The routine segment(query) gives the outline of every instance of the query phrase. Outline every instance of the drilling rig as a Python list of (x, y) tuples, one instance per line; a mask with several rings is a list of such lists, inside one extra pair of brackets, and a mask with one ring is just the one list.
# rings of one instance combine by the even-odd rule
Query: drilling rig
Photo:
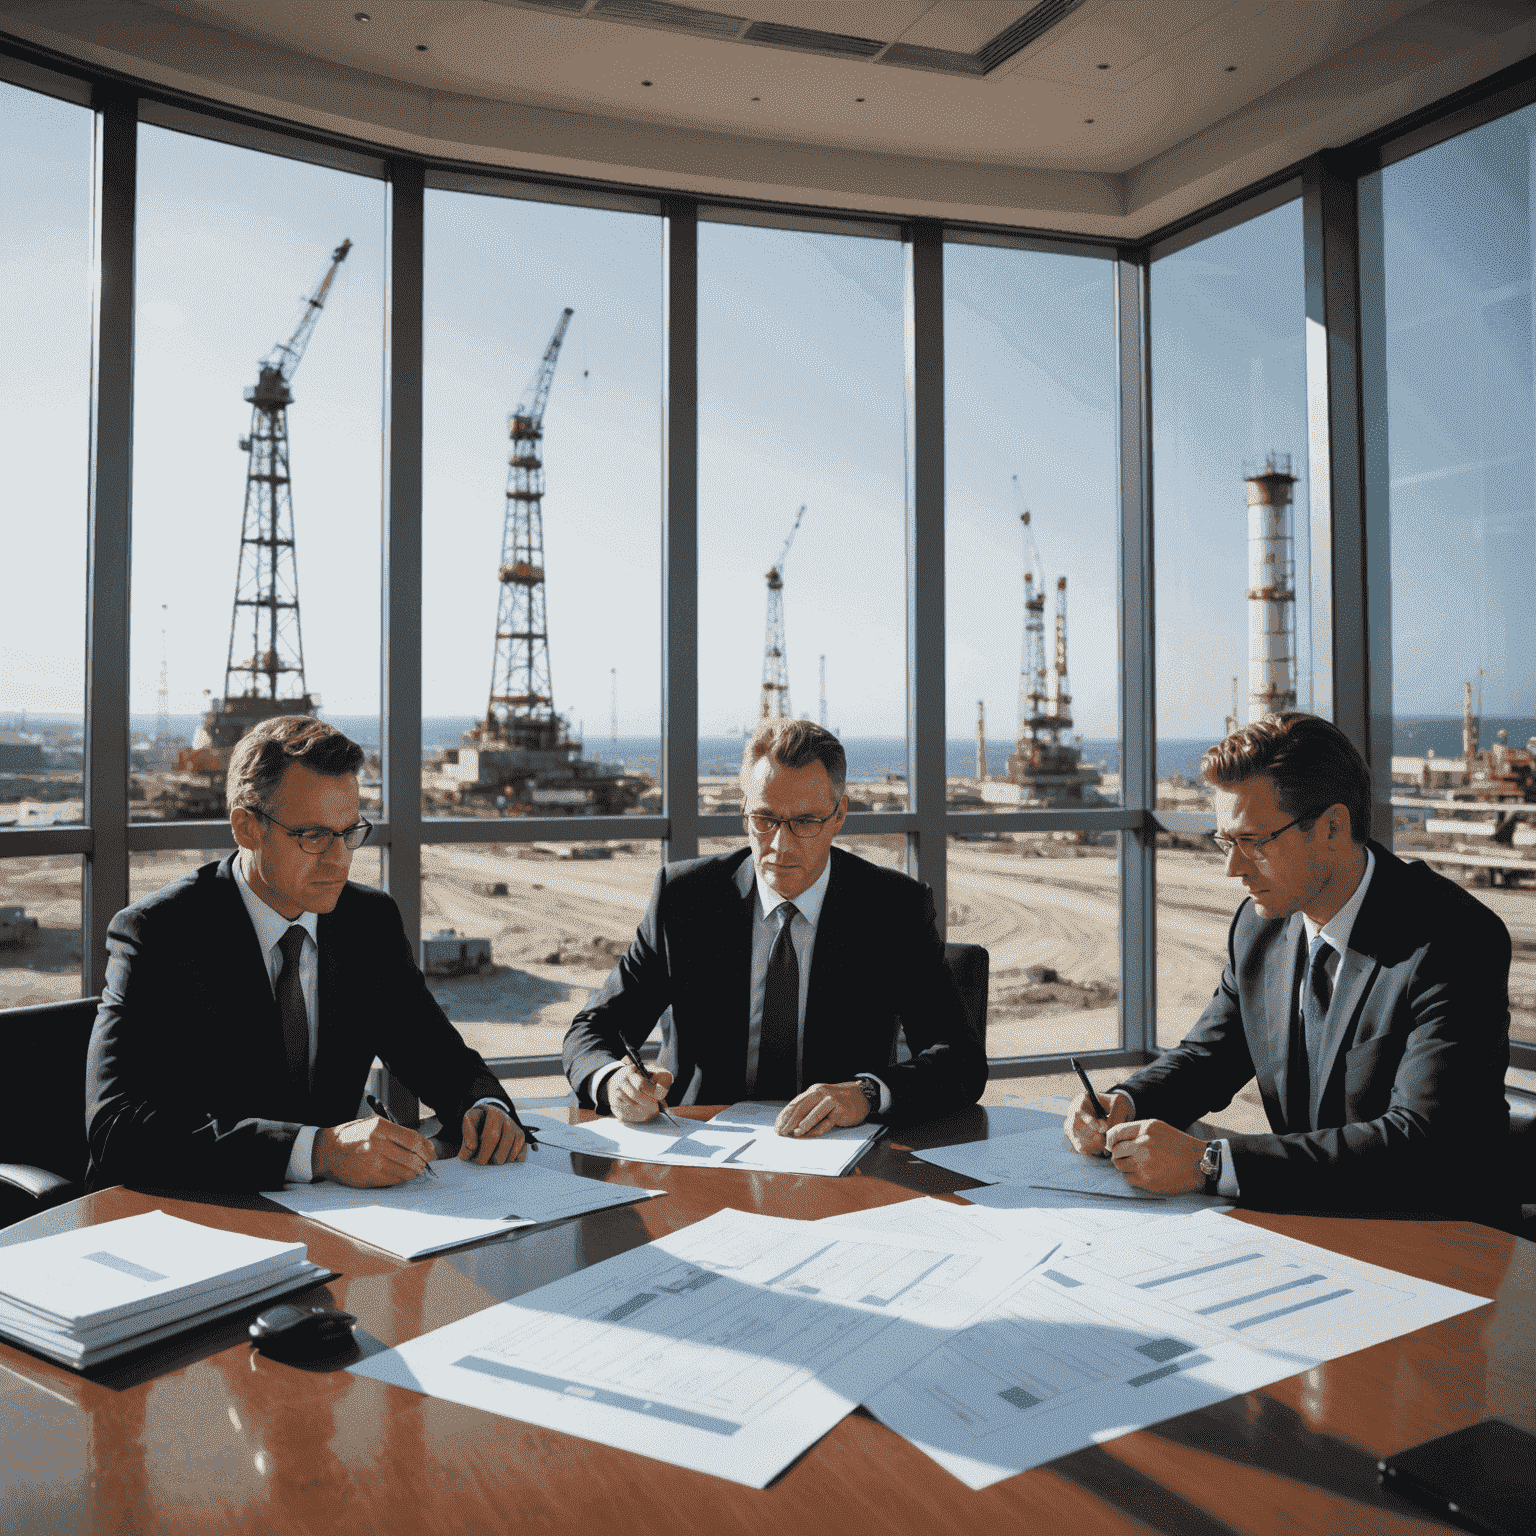
[(759, 720), (791, 716), (783, 605), (783, 573), (789, 552), (807, 507), (803, 504), (798, 511), (779, 557), (766, 574), (767, 604), (764, 656)]
[[(1079, 747), (1068, 738), (1073, 726), (1067, 664), (1066, 576), (1057, 579), (1052, 654), (1047, 662), (1045, 633), (1046, 581), (1033, 532), (1031, 512), (1025, 507), (1019, 516), (1023, 534), (1024, 638), (1020, 680), (1018, 740), (1005, 768), (1005, 780), (1019, 787), (1021, 803), (1081, 803), (1085, 786), (1100, 783), (1098, 770), (1081, 766)], [(1016, 475), (1013, 482), (1016, 500), (1023, 502)]]
[(618, 814), (635, 804), (645, 782), (614, 765), (584, 760), (581, 742), (571, 738), (568, 722), (554, 708), (548, 640), (542, 500), (546, 488), (542, 454), (545, 412), (561, 350), (574, 310), (564, 308), (533, 377), (507, 422), (510, 442), (501, 557), (498, 567), (499, 594), (492, 678), (485, 716), (464, 735), (464, 746), (441, 753), (434, 766), (452, 785), (452, 799), (494, 799), (497, 809), (512, 814)]
[(247, 458), (245, 502), (223, 698), (205, 716), (190, 748), (179, 753), (176, 774), (164, 776), (149, 797), (151, 810), (178, 819), (225, 816), (224, 777), (232, 747), (258, 722), (284, 714), (314, 714), (319, 702), (306, 688), (301, 634), (287, 419), (293, 377), (306, 351), (338, 271), (353, 243), (345, 239), (332, 253), (329, 267), (315, 290), (305, 299), (298, 323), (286, 342), (280, 342), (259, 362), (257, 383), (243, 392), (252, 409), (249, 433), (238, 441)]

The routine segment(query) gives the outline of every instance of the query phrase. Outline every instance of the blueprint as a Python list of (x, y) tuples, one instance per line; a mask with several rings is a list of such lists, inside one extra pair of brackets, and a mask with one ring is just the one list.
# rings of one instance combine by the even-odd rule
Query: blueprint
[(485, 1166), (453, 1158), (432, 1162), (432, 1173), (386, 1189), (360, 1189), (324, 1182), (263, 1192), (267, 1199), (362, 1242), (407, 1259), (525, 1227), (642, 1200), (665, 1193), (598, 1181), (542, 1164), (538, 1151), (530, 1151), (525, 1161)]
[(761, 1488), (854, 1407), (976, 1319), (994, 1310), (1033, 1256), (1020, 1250), (903, 1241), (874, 1232), (726, 1211), (356, 1364), (354, 1372)]
[(1076, 1255), (1058, 1255), (1024, 1276), (992, 1316), (944, 1343), (888, 1387), (865, 1399), (870, 1410), (972, 1488), (982, 1488), (1061, 1455), (1286, 1377), (1314, 1365), (1485, 1304), (1484, 1299), (1379, 1268), (1208, 1211), (1149, 1224)]

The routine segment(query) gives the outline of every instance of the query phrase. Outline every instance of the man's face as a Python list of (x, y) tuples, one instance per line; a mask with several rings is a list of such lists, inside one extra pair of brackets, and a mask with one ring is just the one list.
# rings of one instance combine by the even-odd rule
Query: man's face
[[(1226, 873), (1242, 882), (1262, 919), (1281, 919), (1301, 910), (1311, 915), (1330, 906), (1332, 890), (1341, 867), (1341, 852), (1349, 844), (1348, 817), (1344, 816), (1341, 830), (1338, 817), (1326, 811), (1309, 830), (1293, 825), (1252, 856), (1236, 846), (1227, 856)], [(1294, 819), (1278, 805), (1273, 778), (1260, 776), (1229, 789), (1217, 789), (1214, 795), (1219, 833), (1234, 838), (1264, 838)]]
[(357, 775), (322, 776), (297, 763), (288, 768), (266, 807), (274, 822), (244, 808), (233, 811), (231, 819), (237, 842), (244, 851), (241, 868), (254, 893), (283, 916), (293, 919), (303, 912), (328, 913), (334, 908), (347, 879), (352, 854), (337, 836), (324, 854), (307, 854), (284, 827), (299, 831), (322, 829), (340, 833), (355, 825), (361, 813)]
[(818, 761), (801, 768), (789, 768), (766, 756), (757, 760), (743, 782), (743, 809), (746, 814), (761, 814), (783, 819), (806, 816), (830, 817), (813, 836), (800, 838), (781, 824), (768, 838), (749, 832), (754, 864), (760, 878), (782, 898), (792, 900), (813, 885), (827, 865), (832, 841), (846, 818), (846, 798), (835, 798), (825, 766)]

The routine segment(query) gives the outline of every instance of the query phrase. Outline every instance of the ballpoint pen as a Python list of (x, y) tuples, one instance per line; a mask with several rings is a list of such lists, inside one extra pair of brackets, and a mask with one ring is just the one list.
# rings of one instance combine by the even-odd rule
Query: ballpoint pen
[[(365, 1095), (365, 1101), (375, 1114), (395, 1125), (400, 1123), (383, 1102), (376, 1096), (370, 1093)], [(421, 1171), (429, 1177), (434, 1179), (438, 1177), (430, 1162), (425, 1162)]]
[[(625, 1053), (630, 1063), (641, 1075), (646, 1082), (654, 1082), (652, 1076), (646, 1068), (637, 1053), (626, 1039), (623, 1043)], [(681, 1131), (685, 1128), (669, 1113), (664, 1103), (659, 1103), (658, 1108), (660, 1113), (677, 1129)]]
[[(1070, 1063), (1082, 1083), (1096, 1118), (1107, 1121), (1110, 1109), (1100, 1101), (1084, 1069), (1076, 1057), (1069, 1057)], [(1106, 1147), (1097, 1155), (1107, 1158), (1111, 1155)]]

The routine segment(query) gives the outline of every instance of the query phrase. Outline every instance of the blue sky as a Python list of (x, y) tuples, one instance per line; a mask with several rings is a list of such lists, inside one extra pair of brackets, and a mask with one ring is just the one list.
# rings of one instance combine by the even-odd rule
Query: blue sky
[[(307, 680), (334, 713), (377, 707), (385, 189), (381, 183), (146, 127), (141, 130), (132, 708), (154, 711), (164, 614), (171, 709), (192, 712), (222, 687), (244, 486), (245, 389), (345, 236), (355, 241), (296, 381), (290, 428)], [(489, 684), (506, 467), (505, 425), (565, 304), (576, 309), (546, 419), (548, 603), (556, 706), (604, 738), (616, 669), (621, 735), (654, 732), (659, 712), (661, 228), (655, 217), (435, 191), (428, 197), (425, 392), (424, 709), (433, 715), (481, 711)], [(700, 227), (700, 714), (705, 735), (750, 721), (760, 684), (765, 575), (802, 501), (809, 507), (786, 570), (788, 653), (796, 712), (815, 713), (818, 656), (826, 654), (831, 722), (853, 736), (904, 730), (902, 252), (896, 241), (706, 224)], [(1526, 619), (1536, 566), (1532, 509), (1530, 109), (1383, 172), (1396, 703), (1399, 713), (1455, 712), (1463, 676), (1484, 668), (1487, 711), (1536, 712)], [(1088, 736), (1115, 732), (1117, 574), (1112, 269), (1102, 259), (955, 245), (946, 251), (949, 732), (968, 736), (981, 697), (994, 741), (1012, 734), (1022, 627), (1017, 478), (1048, 576), (1068, 576), (1074, 714)], [(1159, 735), (1214, 735), (1246, 666), (1244, 467), (1271, 449), (1291, 453), (1297, 473), (1298, 579), (1307, 592), (1305, 407), (1299, 204), (1288, 205), (1157, 263), (1152, 271)], [(7, 306), (4, 433), (7, 546), (17, 570), (47, 577), (10, 584), (0, 615), (0, 710), (73, 711), (80, 708), (90, 310), (90, 114), (0, 85), (0, 278), (27, 302)]]

